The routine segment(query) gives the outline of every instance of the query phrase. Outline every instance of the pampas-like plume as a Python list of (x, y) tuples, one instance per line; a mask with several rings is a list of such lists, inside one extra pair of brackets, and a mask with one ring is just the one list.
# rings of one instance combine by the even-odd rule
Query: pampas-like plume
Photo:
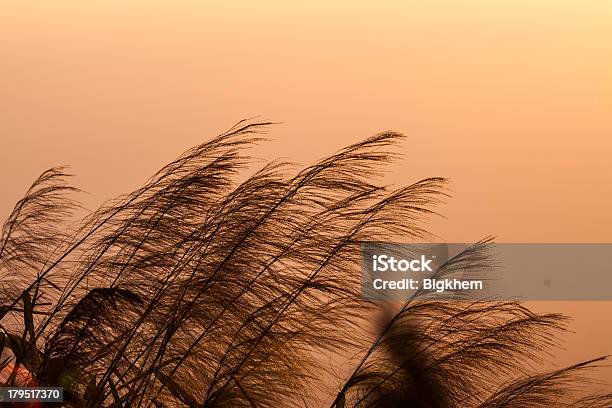
[[(374, 182), (382, 166), (395, 157), (393, 146), (404, 137), (391, 131), (372, 136), (296, 173), (288, 163), (271, 162), (238, 184), (237, 179), (251, 162), (244, 149), (263, 140), (262, 133), (269, 123), (240, 122), (233, 129), (191, 150), (160, 170), (142, 188), (108, 203), (90, 215), (68, 235), (64, 219), (77, 207), (64, 195), (75, 190), (64, 184), (64, 172), (57, 168), (42, 175), (4, 224), (0, 253), (0, 276), (4, 284), (0, 293), (0, 348), (3, 352), (0, 380), (9, 385), (23, 384), (18, 370), (25, 370), (31, 384), (64, 387), (66, 406), (244, 407), (311, 406), (318, 391), (311, 385), (327, 374), (317, 361), (317, 353), (335, 353), (347, 349), (356, 350), (364, 356), (332, 404), (338, 407), (390, 407), (519, 406), (519, 401), (544, 404), (549, 396), (569, 397), (568, 381), (593, 362), (533, 377), (525, 369), (524, 360), (537, 361), (543, 349), (554, 344), (555, 332), (562, 328), (562, 316), (534, 314), (513, 302), (442, 303), (416, 297), (386, 319), (379, 336), (370, 346), (362, 328), (376, 306), (360, 299), (358, 261), (361, 241), (414, 240), (429, 237), (421, 223), (446, 193), (446, 180), (439, 178), (426, 179), (393, 191)], [(439, 274), (487, 269), (486, 242), (479, 243), (446, 263)], [(605, 396), (591, 398), (602, 406)]]

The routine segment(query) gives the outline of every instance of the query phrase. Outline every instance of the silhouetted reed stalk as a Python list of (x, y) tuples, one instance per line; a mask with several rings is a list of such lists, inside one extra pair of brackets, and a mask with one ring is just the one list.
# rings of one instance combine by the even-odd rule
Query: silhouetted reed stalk
[[(576, 398), (585, 370), (598, 365), (603, 357), (547, 373), (534, 372), (534, 365), (543, 361), (566, 320), (558, 314), (534, 314), (516, 302), (439, 302), (417, 294), (394, 313), (380, 319), (379, 337), (372, 339), (362, 329), (380, 306), (360, 299), (359, 250), (362, 241), (421, 240), (431, 236), (420, 226), (446, 192), (446, 180), (432, 177), (394, 191), (375, 182), (382, 167), (397, 155), (391, 149), (403, 136), (392, 132), (381, 133), (351, 146), (294, 174), (289, 163), (271, 162), (239, 184), (235, 180), (252, 164), (244, 149), (264, 140), (261, 133), (270, 123), (241, 122), (231, 130), (189, 151), (160, 170), (140, 189), (103, 205), (72, 228), (65, 227), (79, 205), (69, 197), (78, 190), (66, 184), (67, 176), (63, 168), (50, 169), (38, 178), (4, 223), (0, 243), (0, 381), (8, 385), (63, 386), (67, 406), (245, 407), (312, 406), (318, 398), (315, 382), (332, 378), (316, 359), (316, 353), (336, 354), (348, 348), (359, 355), (353, 373), (344, 379), (332, 407), (475, 407), (610, 406), (612, 394)], [(481, 241), (448, 261), (436, 274), (482, 273), (492, 267), (488, 257), (489, 241)]]

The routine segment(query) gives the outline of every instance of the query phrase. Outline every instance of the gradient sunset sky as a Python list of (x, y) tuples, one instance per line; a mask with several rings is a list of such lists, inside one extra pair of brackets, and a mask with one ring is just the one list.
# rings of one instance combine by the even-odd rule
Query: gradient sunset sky
[[(104, 200), (138, 187), (154, 171), (186, 149), (224, 131), (240, 119), (257, 116), (282, 123), (270, 129), (273, 141), (255, 150), (257, 156), (268, 159), (282, 157), (304, 164), (378, 131), (394, 129), (410, 136), (402, 147), (405, 157), (387, 176), (390, 183), (408, 183), (427, 176), (450, 177), (454, 196), (440, 210), (446, 218), (432, 219), (430, 230), (449, 242), (471, 242), (492, 234), (501, 242), (612, 242), (612, 1), (308, 1), (12, 1), (0, 0), (0, 167), (1, 181), (0, 220), (4, 218), (36, 176), (50, 166), (70, 164), (77, 185), (91, 193), (81, 198), (91, 210)], [(533, 304), (536, 309), (565, 312), (575, 319), (559, 364), (612, 352), (612, 303)], [(601, 371), (600, 378), (612, 384), (612, 369)]]

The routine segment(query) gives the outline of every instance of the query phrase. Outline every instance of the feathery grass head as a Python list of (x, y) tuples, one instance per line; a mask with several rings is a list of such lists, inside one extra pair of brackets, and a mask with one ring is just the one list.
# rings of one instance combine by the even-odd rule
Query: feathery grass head
[[(241, 122), (229, 131), (190, 150), (157, 172), (142, 188), (102, 205), (69, 234), (54, 230), (76, 205), (63, 195), (72, 191), (57, 168), (43, 175), (16, 208), (3, 228), (0, 274), (18, 276), (23, 284), (4, 288), (0, 295), (0, 349), (7, 349), (15, 367), (24, 366), (38, 385), (64, 386), (67, 406), (94, 406), (221, 407), (309, 406), (314, 397), (312, 383), (327, 375), (316, 358), (317, 353), (335, 354), (350, 348), (365, 355), (333, 403), (337, 406), (466, 406), (504, 399), (509, 392), (490, 393), (497, 385), (490, 373), (501, 370), (509, 377), (524, 373), (523, 360), (537, 360), (542, 350), (551, 345), (564, 320), (558, 315), (535, 315), (514, 302), (448, 304), (416, 298), (385, 320), (380, 336), (370, 346), (362, 328), (377, 306), (359, 299), (359, 248), (363, 241), (414, 240), (429, 237), (422, 223), (446, 194), (446, 179), (430, 178), (393, 190), (376, 179), (382, 167), (397, 156), (393, 147), (404, 137), (394, 132), (379, 133), (295, 173), (288, 163), (272, 161), (246, 178), (240, 176), (252, 165), (245, 149), (260, 141), (268, 123)], [(479, 243), (451, 260), (440, 273), (488, 268), (485, 243)], [(521, 388), (519, 378), (504, 390)], [(4, 382), (17, 383), (16, 374)]]

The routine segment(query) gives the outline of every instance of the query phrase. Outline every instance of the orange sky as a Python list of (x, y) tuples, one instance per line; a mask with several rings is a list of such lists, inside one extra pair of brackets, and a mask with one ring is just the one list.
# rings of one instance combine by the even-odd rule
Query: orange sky
[[(377, 131), (391, 129), (411, 136), (403, 148), (407, 156), (388, 176), (390, 182), (405, 183), (427, 176), (451, 177), (454, 197), (441, 209), (446, 218), (432, 221), (431, 230), (450, 242), (473, 241), (493, 233), (501, 242), (612, 242), (612, 170), (612, 3), (608, 1), (334, 1), (288, 2), (116, 1), (0, 1), (0, 129), (1, 219), (40, 171), (57, 164), (71, 164), (78, 185), (92, 193), (83, 199), (91, 209), (102, 200), (137, 187), (147, 176), (182, 151), (226, 129), (241, 118), (256, 116), (284, 122), (272, 130), (273, 142), (257, 150), (259, 157), (282, 156), (305, 163)], [(566, 312), (576, 319), (562, 362), (612, 352), (612, 304), (536, 305), (540, 308)]]

